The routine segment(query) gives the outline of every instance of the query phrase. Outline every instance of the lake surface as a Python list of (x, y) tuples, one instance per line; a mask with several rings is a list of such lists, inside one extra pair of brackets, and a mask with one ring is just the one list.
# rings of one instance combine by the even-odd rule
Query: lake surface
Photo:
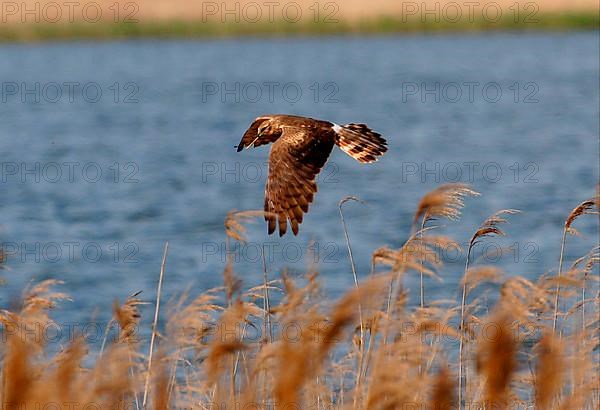
[[(293, 113), (344, 123), (364, 122), (387, 137), (390, 150), (377, 164), (360, 165), (337, 149), (320, 176), (318, 195), (297, 236), (269, 237), (261, 219), (248, 225), (248, 244), (236, 248), (236, 270), (248, 288), (262, 281), (261, 248), (265, 246), (270, 277), (277, 277), (286, 266), (296, 276), (316, 261), (325, 293), (336, 297), (353, 284), (337, 204), (346, 195), (361, 197), (365, 204), (346, 203), (345, 214), (360, 277), (369, 276), (371, 252), (381, 246), (399, 247), (408, 236), (419, 197), (444, 182), (468, 182), (483, 195), (468, 199), (461, 221), (439, 221), (440, 230), (464, 244), (489, 213), (511, 207), (524, 212), (510, 217), (506, 239), (492, 239), (474, 255), (478, 263), (496, 263), (509, 274), (533, 278), (557, 268), (563, 220), (578, 203), (594, 195), (599, 176), (598, 32), (567, 34), (498, 34), (443, 36), (194, 41), (146, 41), (0, 46), (2, 91), (0, 107), (0, 146), (1, 158), (0, 233), (9, 268), (0, 272), (7, 284), (0, 287), (0, 307), (10, 307), (31, 280), (59, 278), (74, 301), (61, 303), (57, 313), (58, 322), (108, 321), (112, 302), (140, 290), (144, 299), (153, 301), (164, 243), (170, 241), (163, 298), (175, 298), (188, 288), (193, 295), (221, 284), (226, 251), (223, 223), (228, 211), (262, 208), (268, 148), (236, 152), (234, 147), (253, 118), (265, 113)], [(428, 299), (456, 297), (465, 255), (452, 248), (444, 253), (448, 263), (440, 273), (444, 282), (426, 281)], [(598, 240), (597, 222), (590, 215), (576, 222), (582, 236), (570, 239), (566, 251), (568, 263), (587, 252)], [(408, 276), (407, 285), (417, 297), (418, 278)], [(142, 309), (145, 322), (152, 320), (152, 305)]]

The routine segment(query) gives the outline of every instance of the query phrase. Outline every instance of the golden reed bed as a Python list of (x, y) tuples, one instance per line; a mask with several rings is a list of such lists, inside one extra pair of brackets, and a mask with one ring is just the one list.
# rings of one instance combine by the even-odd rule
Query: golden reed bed
[[(51, 308), (69, 296), (54, 290), (61, 284), (50, 280), (34, 285), (25, 292), (20, 308), (0, 311), (3, 333), (0, 399), (6, 409), (157, 409), (180, 408), (209, 409), (494, 409), (599, 409), (599, 343), (598, 244), (576, 261), (564, 260), (563, 255), (577, 224), (597, 224), (599, 196), (579, 203), (565, 219), (561, 255), (556, 255), (557, 269), (532, 281), (519, 277), (507, 277), (495, 266), (482, 266), (468, 256), (457, 300), (429, 300), (427, 288), (442, 263), (437, 252), (455, 243), (452, 239), (437, 233), (435, 219), (458, 219), (465, 197), (479, 195), (466, 185), (449, 184), (428, 193), (417, 205), (412, 234), (400, 249), (383, 248), (375, 250), (372, 257), (373, 273), (357, 285), (332, 304), (319, 291), (317, 271), (311, 266), (303, 279), (295, 281), (289, 277), (269, 278), (245, 291), (230, 259), (223, 270), (224, 285), (191, 299), (187, 292), (170, 304), (164, 325), (152, 332), (150, 348), (139, 338), (140, 300), (135, 294), (122, 304), (113, 303), (113, 323), (120, 328), (118, 340), (103, 343), (100, 352), (89, 352), (82, 339), (75, 337), (55, 355), (49, 355), (44, 336), (36, 333), (52, 322)], [(503, 226), (516, 210), (507, 209), (490, 215), (473, 235), (467, 250), (489, 237), (504, 235)], [(263, 215), (259, 212), (231, 212), (225, 223), (227, 243), (245, 240), (244, 222)], [(406, 275), (420, 276), (419, 305), (409, 307), (403, 282)], [(496, 303), (491, 306), (477, 289), (488, 282), (500, 284)], [(167, 252), (165, 248), (154, 312), (158, 315)]]

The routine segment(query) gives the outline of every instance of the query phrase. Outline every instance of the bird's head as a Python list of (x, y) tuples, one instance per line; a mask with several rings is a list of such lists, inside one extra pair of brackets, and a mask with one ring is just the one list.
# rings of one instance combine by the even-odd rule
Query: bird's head
[(249, 129), (245, 132), (239, 145), (236, 147), (238, 152), (245, 148), (263, 145), (273, 142), (281, 135), (282, 131), (280, 128), (280, 124), (277, 123), (277, 116), (263, 116), (255, 119)]
[(272, 120), (271, 118), (268, 118), (263, 121), (260, 124), (257, 131), (257, 135), (259, 138), (268, 135), (273, 131), (273, 127)]

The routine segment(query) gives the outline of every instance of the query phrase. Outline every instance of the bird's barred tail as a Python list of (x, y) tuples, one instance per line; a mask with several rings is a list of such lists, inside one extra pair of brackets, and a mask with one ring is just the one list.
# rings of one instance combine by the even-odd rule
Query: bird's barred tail
[(333, 128), (337, 135), (336, 144), (345, 152), (350, 156), (362, 163), (368, 163), (377, 161), (378, 157), (384, 154), (387, 150), (387, 142), (380, 134), (373, 131), (365, 124), (356, 124), (353, 123), (341, 126), (335, 124)]

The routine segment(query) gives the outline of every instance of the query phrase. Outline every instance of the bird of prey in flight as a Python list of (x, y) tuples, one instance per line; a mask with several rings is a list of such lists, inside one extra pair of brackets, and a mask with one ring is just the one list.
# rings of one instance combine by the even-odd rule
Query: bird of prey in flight
[(278, 224), (280, 237), (287, 232), (288, 219), (293, 233), (297, 235), (299, 227), (317, 189), (315, 178), (328, 159), (335, 144), (351, 157), (362, 163), (374, 162), (387, 151), (387, 142), (381, 135), (373, 131), (366, 124), (356, 124), (338, 125), (331, 122), (293, 115), (266, 115), (257, 118), (243, 136), (237, 148), (238, 152), (245, 148), (254, 147), (273, 143), (269, 156), (269, 170), (265, 193), (264, 203), (265, 219), (268, 224), (268, 233), (272, 234)]

